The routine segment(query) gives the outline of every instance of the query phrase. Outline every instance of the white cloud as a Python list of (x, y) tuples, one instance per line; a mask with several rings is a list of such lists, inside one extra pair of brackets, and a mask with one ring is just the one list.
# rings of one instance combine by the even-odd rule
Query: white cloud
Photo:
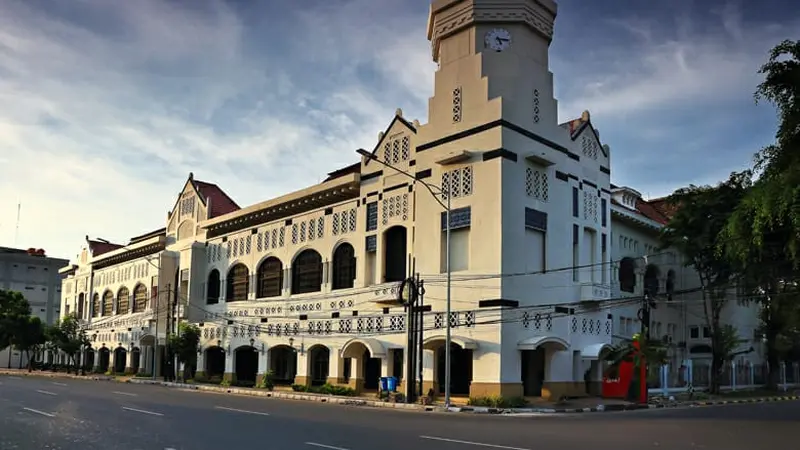
[[(77, 1), (71, 21), (19, 1), (0, 4), (0, 137), (3, 147), (1, 162), (8, 169), (0, 181), (0, 245), (14, 245), (14, 223), (17, 201), (23, 202), (18, 246), (45, 247), (51, 255), (74, 256), (85, 233), (118, 241), (164, 225), (165, 213), (190, 170), (200, 179), (217, 183), (243, 205), (250, 204), (321, 180), (326, 173), (356, 160), (355, 148), (373, 145), (378, 132), (387, 125), (398, 101), (412, 92), (409, 73), (394, 74), (415, 52), (414, 45), (398, 42), (394, 59), (374, 43), (343, 48), (341, 54), (330, 51), (334, 43), (324, 39), (327, 33), (342, 33), (343, 28), (297, 28), (287, 41), (309, 38), (313, 50), (327, 45), (326, 84), (308, 73), (296, 54), (277, 48), (256, 54), (247, 50), (248, 30), (240, 16), (220, 2), (207, 4), (203, 11), (176, 3), (151, 0), (111, 5), (100, 0)], [(348, 64), (355, 54), (381, 76), (405, 81), (398, 84), (388, 79), (382, 93), (365, 88)], [(379, 26), (381, 37), (402, 36), (406, 22)], [(361, 29), (342, 10), (335, 16), (318, 12), (316, 17), (337, 18), (339, 26)], [(395, 63), (388, 72), (380, 64), (386, 57)], [(304, 19), (314, 22), (314, 11), (306, 10)], [(366, 16), (360, 16), (363, 24), (372, 23)]]
[[(17, 201), (23, 201), (19, 245), (42, 247), (57, 256), (74, 256), (85, 234), (119, 241), (164, 226), (165, 216), (189, 171), (204, 181), (217, 183), (244, 206), (320, 181), (326, 173), (356, 160), (355, 148), (372, 146), (399, 106), (408, 118), (426, 120), (427, 98), (432, 94), (434, 65), (425, 33), (427, 1), (415, 2), (421, 8), (409, 11), (403, 2), (356, 0), (328, 3), (287, 13), (260, 26), (288, 30), (269, 37), (253, 34), (254, 19), (233, 10), (228, 2), (169, 2), (150, 0), (111, 3), (101, 0), (71, 1), (71, 17), (57, 17), (52, 10), (36, 10), (29, 1), (0, 1), (0, 163), (5, 170), (0, 182), (0, 245), (13, 245)], [(734, 9), (719, 11), (723, 27), (736, 41), (682, 24), (676, 36), (664, 41), (645, 21), (624, 23), (639, 45), (598, 49), (575, 56), (576, 46), (554, 56), (562, 117), (575, 116), (585, 109), (602, 118), (604, 137), (624, 127), (627, 117), (652, 122), (671, 108), (724, 100), (743, 88), (751, 92), (756, 79), (755, 70), (784, 27), (743, 28)], [(651, 126), (640, 131), (655, 138), (669, 134)]]

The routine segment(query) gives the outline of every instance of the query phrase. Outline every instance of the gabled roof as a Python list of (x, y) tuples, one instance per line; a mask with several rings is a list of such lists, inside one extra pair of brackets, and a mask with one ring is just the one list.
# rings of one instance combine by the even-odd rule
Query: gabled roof
[(101, 255), (123, 247), (123, 245), (112, 243), (106, 240), (101, 238), (97, 238), (96, 240), (91, 240), (87, 235), (85, 238), (89, 248), (90, 253), (94, 258)]
[(239, 205), (218, 186), (214, 184), (192, 179), (194, 174), (190, 174), (189, 180), (193, 185), (206, 206), (210, 198), (211, 206), (209, 213), (209, 219), (232, 212), (240, 209)]
[(594, 136), (604, 156), (609, 157), (605, 147), (591, 122), (590, 114), (588, 110), (585, 110), (579, 118), (568, 121), (559, 125), (561, 127), (570, 132), (570, 138), (574, 141), (580, 136), (582, 132), (588, 128)]
[[(371, 153), (375, 155), (390, 131), (396, 122), (400, 122), (404, 125), (411, 131), (416, 134), (417, 131), (415, 126), (411, 123), (402, 117), (402, 111), (398, 108), (393, 119), (381, 135), (381, 137), (376, 144)], [(368, 165), (371, 159), (367, 159), (364, 165)]]

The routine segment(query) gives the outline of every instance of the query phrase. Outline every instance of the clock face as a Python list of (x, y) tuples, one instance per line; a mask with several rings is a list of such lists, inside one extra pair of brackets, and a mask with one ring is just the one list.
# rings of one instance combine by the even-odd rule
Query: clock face
[(501, 28), (496, 28), (486, 33), (485, 38), (485, 46), (495, 51), (500, 52), (508, 48), (511, 43), (511, 35), (509, 31)]

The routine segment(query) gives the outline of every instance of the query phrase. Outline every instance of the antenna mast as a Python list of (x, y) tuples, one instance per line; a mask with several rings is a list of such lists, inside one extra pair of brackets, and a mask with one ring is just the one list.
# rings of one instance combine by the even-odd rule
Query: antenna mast
[(19, 202), (18, 205), (17, 212), (17, 216), (15, 232), (15, 237), (14, 242), (15, 248), (18, 244), (19, 226), (20, 222), (21, 206), (21, 202)]

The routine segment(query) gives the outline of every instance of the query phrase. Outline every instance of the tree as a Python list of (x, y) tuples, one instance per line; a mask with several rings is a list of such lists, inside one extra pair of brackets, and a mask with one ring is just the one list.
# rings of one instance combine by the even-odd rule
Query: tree
[(23, 321), (18, 329), (18, 333), (15, 337), (15, 345), (18, 350), (25, 353), (28, 363), (28, 370), (32, 371), (32, 359), (31, 355), (36, 353), (46, 343), (45, 327), (40, 318), (35, 316), (30, 317)]
[(198, 326), (184, 322), (179, 323), (179, 334), (170, 336), (170, 347), (178, 359), (179, 363), (184, 364), (183, 377), (184, 382), (196, 371), (197, 353), (201, 333)]
[(731, 173), (728, 180), (715, 186), (691, 186), (677, 190), (666, 201), (675, 208), (675, 213), (660, 234), (661, 250), (669, 248), (679, 251), (686, 259), (686, 265), (693, 268), (699, 275), (705, 324), (711, 332), (712, 364), (712, 373), (709, 389), (710, 393), (718, 393), (723, 373), (725, 353), (722, 347), (723, 329), (720, 319), (723, 310), (729, 298), (729, 291), (737, 277), (737, 265), (731, 263), (726, 255), (720, 251), (720, 237), (732, 212), (738, 205), (750, 186), (750, 172)]
[(55, 346), (67, 355), (69, 360), (75, 368), (76, 373), (78, 373), (79, 354), (85, 347), (91, 345), (88, 337), (80, 325), (76, 314), (69, 314), (56, 323), (48, 332), (49, 337)]
[(772, 50), (768, 60), (759, 71), (765, 77), (755, 93), (756, 102), (766, 100), (776, 107), (778, 122), (775, 142), (761, 150), (755, 155), (755, 170), (760, 176), (730, 217), (724, 232), (727, 255), (739, 264), (744, 273), (743, 286), (752, 299), (760, 303), (763, 334), (766, 342), (769, 371), (768, 387), (776, 388), (779, 381), (780, 360), (784, 352), (781, 343), (791, 339), (787, 334), (797, 326), (796, 312), (800, 298), (798, 288), (800, 261), (800, 41), (784, 41)]
[[(11, 348), (16, 347), (16, 338), (20, 333), (20, 328), (30, 316), (31, 310), (29, 303), (20, 292), (0, 289), (0, 349)], [(12, 351), (9, 349), (8, 367), (11, 368), (11, 357)]]

